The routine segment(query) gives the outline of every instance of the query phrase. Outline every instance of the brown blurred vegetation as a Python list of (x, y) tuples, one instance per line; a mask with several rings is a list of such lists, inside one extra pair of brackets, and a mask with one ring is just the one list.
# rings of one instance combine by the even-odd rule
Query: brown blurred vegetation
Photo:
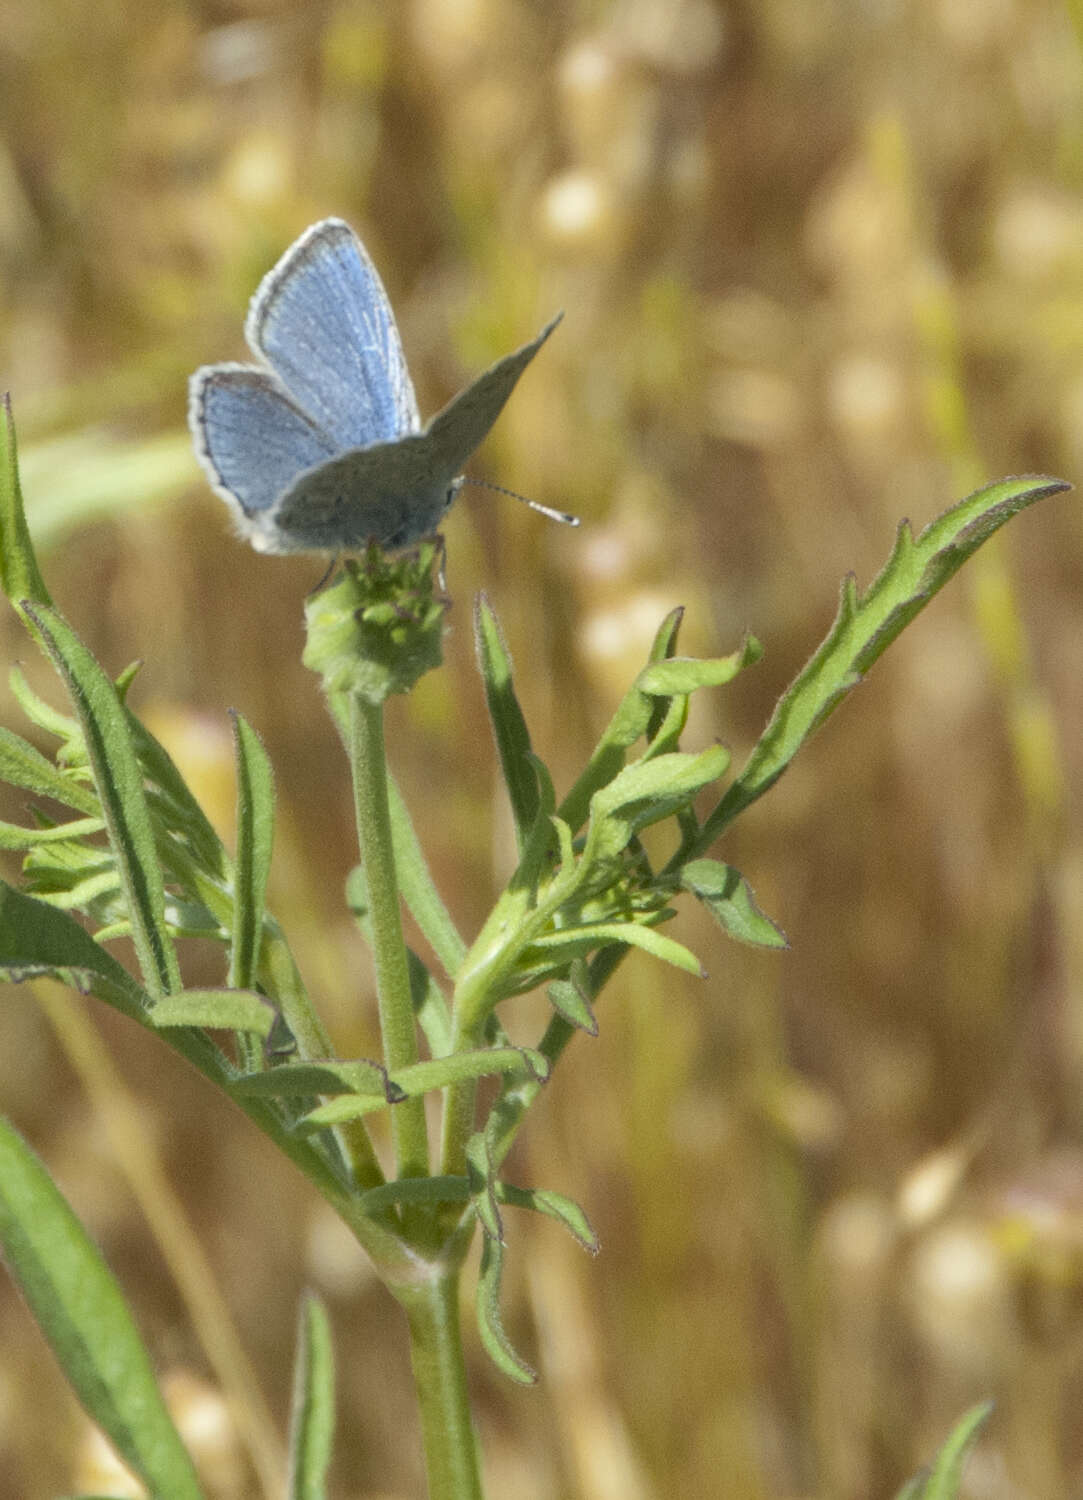
[[(730, 690), (699, 701), (689, 744), (722, 737), (740, 758), (829, 623), (841, 574), (872, 578), (904, 514), (920, 525), (971, 487), (1009, 472), (1079, 473), (1083, 444), (1083, 73), (1069, 11), (1041, 0), (568, 0), (551, 6), (519, 0), (201, 0), (0, 0), (0, 383), (13, 391), (29, 513), (54, 596), (111, 670), (146, 659), (132, 698), (180, 759), (224, 831), (232, 815), (226, 707), (238, 706), (266, 737), (281, 787), (273, 902), (345, 1055), (375, 1048), (372, 978), (341, 898), (354, 852), (344, 763), (314, 679), (299, 666), (302, 603), (319, 563), (256, 557), (237, 542), (192, 462), (183, 430), (186, 376), (197, 363), (241, 356), (245, 302), (262, 273), (310, 220), (338, 212), (357, 226), (385, 275), (425, 413), (563, 306), (566, 322), (523, 381), (475, 469), (585, 519), (569, 534), (495, 495), (468, 490), (446, 524), (453, 609), (445, 668), (390, 714), (391, 754), (448, 902), (473, 932), (509, 867), (509, 839), (471, 654), (470, 598), (484, 586), (503, 619), (536, 747), (566, 787), (639, 663), (664, 611), (686, 604), (685, 648), (719, 654), (754, 629), (768, 654)], [(578, 1039), (528, 1124), (512, 1175), (580, 1198), (604, 1242), (595, 1263), (548, 1223), (513, 1224), (508, 1322), (543, 1374), (535, 1392), (508, 1386), (470, 1340), (471, 1368), (493, 1500), (813, 1500), (888, 1497), (974, 1399), (999, 1400), (966, 1490), (982, 1500), (1066, 1500), (1083, 1486), (1083, 846), (1076, 790), (1083, 780), (1083, 538), (1071, 495), (1028, 512), (941, 596), (723, 845), (793, 942), (784, 956), (736, 949), (689, 910), (678, 925), (711, 969), (705, 984), (633, 957), (601, 1004), (602, 1036)], [(313, 1284), (332, 1307), (342, 1383), (335, 1494), (354, 1499), (422, 1494), (404, 1336), (396, 1310), (304, 1182), (178, 1060), (95, 1005), (53, 997), (50, 1014), (90, 1013), (138, 1104), (139, 1127), (195, 1223), (280, 1429), (285, 1430), (296, 1301)], [(7, 991), (0, 1015), (0, 1100), (52, 1167), (122, 1278), (217, 1500), (262, 1493), (107, 1129), (100, 1064), (79, 1067), (28, 988)], [(0, 1496), (35, 1499), (96, 1484), (84, 1421), (25, 1310), (0, 1284)], [(217, 953), (190, 953), (193, 979), (220, 981)], [(29, 658), (25, 637), (5, 619), (5, 658)], [(514, 1026), (529, 1037), (541, 1012), (525, 1004)]]

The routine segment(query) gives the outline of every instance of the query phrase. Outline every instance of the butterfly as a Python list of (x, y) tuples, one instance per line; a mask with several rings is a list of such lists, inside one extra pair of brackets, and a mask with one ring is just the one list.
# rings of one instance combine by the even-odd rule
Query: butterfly
[[(246, 340), (258, 364), (225, 363), (202, 367), (191, 376), (188, 414), (195, 452), (213, 488), (229, 505), (238, 533), (264, 553), (362, 551), (372, 542), (392, 552), (433, 533), (463, 485), (462, 468), (489, 432), (524, 370), (561, 320), (559, 313), (532, 341), (496, 362), (423, 426), (392, 310), (376, 269), (355, 232), (341, 219), (327, 218), (308, 228), (262, 280), (251, 302), (245, 326)], [(558, 520), (577, 525), (576, 518), (528, 500), (526, 504)]]

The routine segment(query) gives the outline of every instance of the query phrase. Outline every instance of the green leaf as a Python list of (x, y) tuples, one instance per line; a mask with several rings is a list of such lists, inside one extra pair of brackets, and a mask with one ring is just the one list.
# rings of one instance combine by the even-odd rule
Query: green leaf
[(512, 810), (520, 854), (539, 810), (538, 780), (532, 757), (529, 732), (514, 689), (511, 660), (496, 617), (483, 592), (478, 597), (475, 610), (475, 647), (499, 759)]
[(504, 1237), (497, 1196), (496, 1169), (492, 1160), (487, 1129), (472, 1134), (466, 1144), (465, 1155), (471, 1198), (480, 1223), (487, 1236), (503, 1245)]
[(480, 1272), (477, 1287), (477, 1312), (479, 1331), (483, 1345), (496, 1366), (511, 1380), (522, 1385), (536, 1384), (537, 1375), (533, 1368), (516, 1352), (504, 1331), (499, 1304), (504, 1251), (498, 1240), (486, 1235), (484, 1239)]
[(1071, 486), (1057, 478), (1027, 477), (1002, 481), (970, 495), (928, 525), (915, 541), (907, 521), (900, 524), (891, 558), (862, 596), (852, 575), (843, 581), (837, 615), (825, 640), (777, 704), (773, 716), (742, 771), (703, 826), (694, 849), (706, 850), (733, 818), (778, 779), (804, 741), (828, 717), (879, 656), (984, 541), (1021, 510), (1043, 498), (1066, 491)]
[(75, 780), (71, 774), (58, 770), (55, 765), (26, 741), (6, 728), (0, 727), (0, 780), (39, 796), (50, 798), (89, 816), (99, 816), (99, 802), (92, 789), (83, 782)]
[(291, 1416), (288, 1500), (326, 1500), (326, 1478), (332, 1455), (335, 1420), (335, 1377), (330, 1323), (324, 1304), (313, 1294), (307, 1293), (303, 1299), (299, 1318), (298, 1349), (295, 1367)]
[(246, 1075), (238, 1081), (244, 1094), (308, 1094), (355, 1095), (355, 1099), (337, 1097), (307, 1113), (301, 1123), (310, 1130), (365, 1116), (377, 1109), (457, 1083), (494, 1075), (545, 1082), (551, 1068), (543, 1054), (533, 1049), (509, 1046), (462, 1052), (397, 1069), (392, 1077), (387, 1078), (380, 1098), (375, 1080), (360, 1074), (357, 1086), (353, 1069), (379, 1067), (375, 1064), (346, 1063), (317, 1065), (294, 1064), (276, 1068), (269, 1072)]
[(0, 850), (11, 851), (27, 850), (41, 845), (81, 839), (101, 832), (105, 826), (102, 818), (86, 818), (48, 827), (31, 828), (0, 821)]
[(738, 870), (728, 865), (708, 858), (689, 862), (680, 869), (680, 881), (683, 888), (695, 894), (712, 913), (727, 933), (739, 941), (768, 948), (788, 948), (786, 935), (759, 909), (750, 886)]
[(568, 979), (557, 979), (548, 985), (546, 993), (550, 1002), (557, 1014), (574, 1026), (593, 1036), (598, 1036), (598, 1023), (591, 1007), (586, 965), (578, 960), (573, 965)]
[(517, 1188), (501, 1182), (497, 1187), (497, 1196), (500, 1202), (541, 1213), (560, 1222), (587, 1251), (596, 1255), (600, 1249), (597, 1237), (585, 1213), (580, 1206), (568, 1197), (549, 1190)]
[(364, 1192), (358, 1202), (365, 1213), (375, 1215), (402, 1204), (427, 1204), (433, 1206), (445, 1203), (465, 1203), (471, 1199), (470, 1181), (466, 1176), (435, 1176), (420, 1178), (400, 1178)]
[(349, 1094), (377, 1097), (379, 1107), (401, 1101), (406, 1095), (388, 1077), (385, 1068), (377, 1062), (366, 1060), (343, 1062), (329, 1060), (287, 1063), (266, 1071), (242, 1074), (233, 1081), (232, 1090), (238, 1095), (248, 1097), (303, 1097), (321, 1094), (332, 1095)]
[(54, 978), (80, 992), (90, 991), (132, 1018), (145, 1023), (146, 994), (128, 971), (97, 943), (81, 925), (61, 911), (0, 881), (0, 975), (12, 982), (43, 976)]
[(257, 992), (225, 988), (221, 989), (187, 989), (165, 997), (155, 1003), (148, 1012), (148, 1019), (155, 1028), (186, 1026), (254, 1033), (264, 1040), (270, 1036), (277, 1012), (268, 1000)]
[(19, 478), (16, 437), (10, 397), (5, 393), (0, 400), (0, 586), (16, 608), (25, 600), (46, 606), (51, 605), (51, 599), (38, 567), (26, 521)]
[(668, 817), (679, 808), (686, 806), (701, 788), (723, 775), (730, 762), (730, 752), (723, 746), (715, 745), (697, 754), (673, 752), (642, 760), (618, 773), (608, 785), (595, 794), (590, 805), (591, 822), (582, 858), (585, 864), (619, 854), (644, 827)]
[(9, 672), (9, 683), (14, 697), (30, 721), (62, 741), (69, 748), (68, 742), (80, 738), (79, 726), (75, 719), (58, 711), (38, 696), (30, 687), (21, 669), (14, 665)]
[[(594, 750), (584, 771), (559, 808), (559, 816), (575, 831), (581, 826), (587, 815), (591, 799), (600, 789), (608, 784), (624, 765), (627, 750), (650, 729), (653, 720), (656, 726), (665, 710), (658, 700), (644, 692), (637, 679), (622, 701)], [(656, 635), (649, 654), (649, 663), (660, 662), (672, 656), (684, 611), (679, 606), (665, 618)]]
[(402, 797), (393, 779), (389, 775), (388, 784), (393, 849), (397, 878), (401, 896), (449, 977), (455, 978), (466, 952), (466, 946), (438, 893)]
[(656, 957), (698, 977), (706, 978), (706, 972), (697, 957), (684, 945), (652, 928), (633, 922), (605, 922), (567, 928), (539, 936), (531, 941), (523, 951), (522, 964), (533, 966), (541, 956), (551, 963), (559, 963), (581, 957), (594, 950), (610, 943), (619, 943), (638, 947)]
[(270, 870), (274, 824), (274, 786), (271, 765), (259, 737), (243, 717), (234, 710), (232, 714), (235, 746), (237, 783), (237, 851), (235, 863), (232, 943), (230, 953), (229, 984), (232, 989), (252, 989), (258, 972), (266, 893)]
[(128, 727), (135, 750), (146, 777), (152, 785), (156, 799), (162, 799), (170, 811), (171, 821), (185, 836), (201, 866), (208, 873), (220, 880), (226, 877), (228, 863), (221, 840), (187, 785), (168, 752), (135, 715), (126, 710)]
[(128, 727), (128, 714), (119, 700), (114, 685), (60, 615), (40, 604), (26, 609), (40, 633), (48, 651), (65, 680), (82, 727), (97, 790), (127, 902), (133, 940), (147, 990), (155, 999), (181, 988), (180, 970), (166, 925), (163, 883), (140, 767)]
[(641, 691), (652, 696), (687, 695), (701, 688), (721, 686), (730, 682), (744, 669), (760, 660), (764, 649), (754, 637), (748, 636), (738, 650), (725, 658), (709, 659), (672, 657), (662, 662), (650, 665), (641, 671), (637, 683)]
[(6, 1121), (0, 1120), (0, 1242), (6, 1262), (78, 1398), (124, 1460), (156, 1496), (169, 1496), (171, 1500), (202, 1500), (195, 1472), (158, 1391), (148, 1355), (117, 1283), (102, 1258), (38, 1159)]
[(965, 1465), (981, 1431), (991, 1415), (994, 1403), (986, 1402), (971, 1408), (955, 1427), (929, 1470), (909, 1481), (899, 1493), (895, 1500), (958, 1500)]

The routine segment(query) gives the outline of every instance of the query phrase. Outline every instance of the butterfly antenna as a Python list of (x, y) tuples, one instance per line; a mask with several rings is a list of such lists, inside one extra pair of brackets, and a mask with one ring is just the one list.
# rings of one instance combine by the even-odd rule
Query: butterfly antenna
[(487, 488), (518, 500), (533, 510), (557, 522), (571, 526), (580, 526), (580, 518), (573, 514), (552, 508), (505, 487), (487, 480), (469, 477), (464, 477), (464, 483)]

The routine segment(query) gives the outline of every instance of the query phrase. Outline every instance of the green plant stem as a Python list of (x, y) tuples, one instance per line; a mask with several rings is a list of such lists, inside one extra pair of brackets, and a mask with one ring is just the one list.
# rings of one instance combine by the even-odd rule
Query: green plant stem
[[(348, 746), (352, 772), (358, 837), (369, 904), (379, 1012), (385, 1065), (390, 1073), (417, 1062), (419, 1056), (392, 843), (382, 706), (351, 693)], [(422, 1097), (403, 1100), (390, 1113), (399, 1176), (426, 1176), (429, 1170), (426, 1124)]]
[(458, 1269), (444, 1272), (430, 1282), (395, 1292), (406, 1311), (409, 1326), (411, 1358), (420, 1416), (430, 1500), (483, 1500), (476, 1442), (469, 1404), (458, 1307)]

